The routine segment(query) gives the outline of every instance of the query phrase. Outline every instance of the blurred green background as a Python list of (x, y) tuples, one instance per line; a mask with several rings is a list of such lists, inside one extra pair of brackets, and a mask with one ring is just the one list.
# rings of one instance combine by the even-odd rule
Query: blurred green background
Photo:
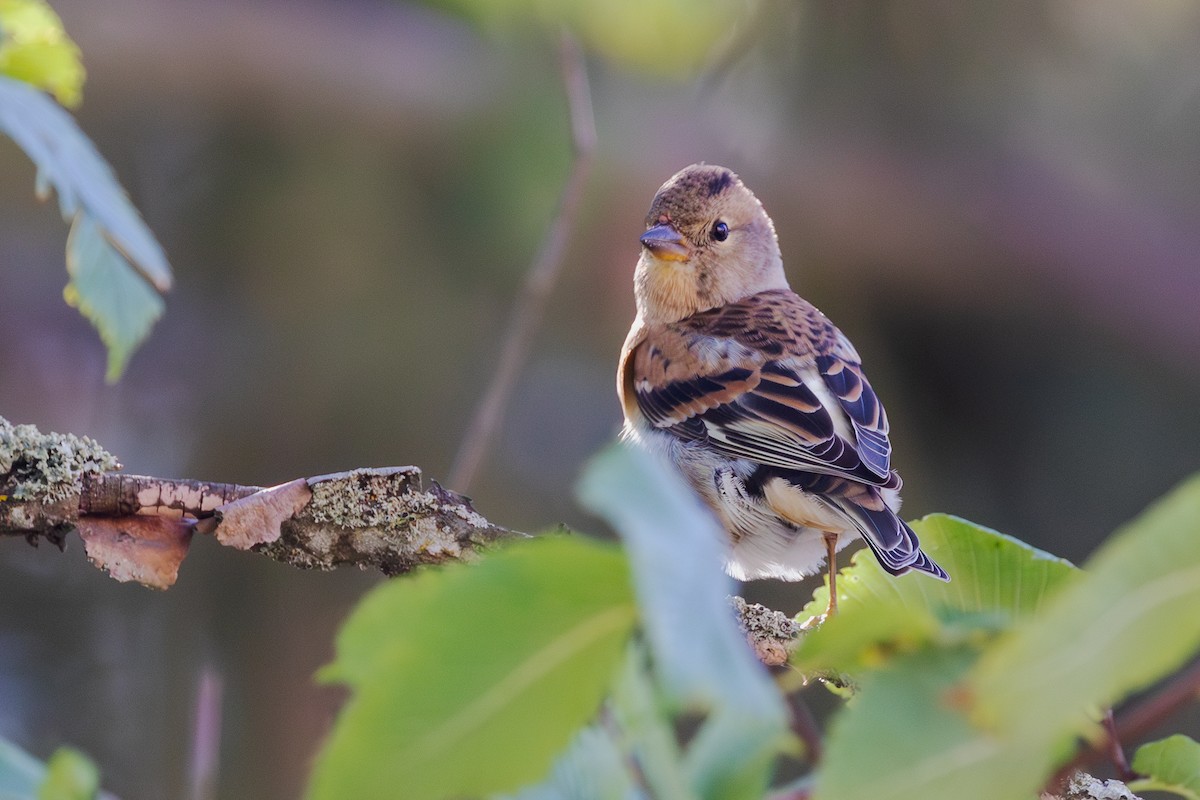
[[(118, 386), (103, 383), (105, 353), (91, 328), (62, 301), (64, 226), (54, 205), (33, 201), (33, 166), (10, 141), (0, 151), (0, 414), (14, 422), (95, 436), (136, 473), (263, 484), (360, 466), (414, 464), (443, 479), (495, 360), (511, 302), (549, 222), (572, 159), (556, 46), (558, 21), (566, 17), (587, 45), (599, 144), (579, 230), (502, 431), (470, 493), (492, 521), (532, 531), (561, 522), (598, 532), (572, 499), (579, 465), (618, 431), (614, 362), (633, 312), (631, 281), (644, 212), (660, 182), (699, 159), (735, 168), (774, 216), (792, 283), (853, 338), (888, 409), (910, 518), (942, 510), (1000, 529), (1073, 560), (1200, 464), (1200, 5), (1175, 0), (973, 3), (863, 0), (537, 3), (226, 0), (56, 0), (90, 72), (79, 117), (166, 248), (178, 280), (166, 313)], [(42, 757), (69, 741), (97, 758), (107, 787), (125, 798), (185, 797), (200, 672), (214, 670), (224, 687), (219, 797), (294, 798), (341, 696), (311, 683), (349, 606), (377, 577), (359, 573), (307, 574), (198, 540), (169, 593), (117, 584), (87, 565), (76, 539), (65, 554), (4, 541), (0, 571), (0, 733)], [(810, 596), (807, 587), (758, 584), (749, 596), (794, 612)]]

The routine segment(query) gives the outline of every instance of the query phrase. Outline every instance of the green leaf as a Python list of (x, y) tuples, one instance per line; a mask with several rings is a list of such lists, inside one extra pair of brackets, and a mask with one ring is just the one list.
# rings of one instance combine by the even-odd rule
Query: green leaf
[[(864, 669), (879, 668), (897, 654), (915, 651), (939, 638), (940, 624), (933, 610), (878, 602), (873, 604), (855, 604), (847, 608), (839, 608), (838, 613), (804, 636), (790, 659), (790, 664), (807, 675), (853, 675)], [(874, 561), (869, 552), (864, 560)]]
[(720, 707), (707, 718), (685, 753), (684, 770), (690, 786), (697, 796), (706, 800), (758, 800), (764, 796), (773, 772), (774, 763), (786, 739), (783, 727), (775, 719), (784, 719), (781, 704), (773, 715), (765, 720), (736, 707), (725, 705)]
[(1185, 735), (1174, 735), (1165, 739), (1145, 744), (1138, 748), (1131, 766), (1134, 771), (1147, 777), (1128, 783), (1131, 791), (1167, 791), (1192, 800), (1200, 800), (1200, 743)]
[[(948, 584), (913, 572), (899, 577), (888, 575), (866, 549), (855, 552), (851, 565), (838, 573), (839, 613), (804, 638), (791, 662), (805, 671), (834, 670), (850, 672), (879, 666), (892, 653), (913, 651), (930, 642), (954, 643), (964, 637), (1037, 614), (1056, 590), (1069, 581), (1076, 570), (1068, 562), (998, 532), (950, 515), (935, 514), (911, 523), (924, 548), (953, 578)], [(800, 617), (823, 613), (828, 603), (827, 583), (802, 610)]]
[(60, 209), (65, 219), (72, 220), (80, 211), (92, 216), (115, 248), (125, 255), (143, 277), (160, 292), (166, 292), (171, 286), (171, 274), (163, 251), (129, 200), (110, 167), (71, 116), (41, 93), (23, 83), (0, 77), (0, 128), (18, 143), (37, 167), (39, 194), (52, 187), (58, 194)]
[(763, 667), (755, 659), (735, 623), (727, 598), (735, 585), (722, 571), (725, 536), (714, 518), (673, 469), (642, 450), (615, 444), (593, 459), (580, 482), (579, 493), (583, 506), (608, 520), (621, 536), (630, 558), (647, 637), (667, 695), (680, 705), (713, 708), (724, 704), (744, 709), (748, 714), (781, 715), (779, 695)]
[(457, 565), (384, 584), (371, 593), (346, 623), (337, 639), (337, 660), (322, 676), (349, 683), (354, 691), (316, 765), (309, 798), (436, 798), (508, 792), (543, 777), (556, 756), (595, 712), (610, 682), (636, 618), (626, 562), (618, 548), (577, 537), (527, 541), (487, 557), (479, 565)]
[(156, 293), (169, 290), (172, 277), (164, 253), (118, 183), (112, 171), (70, 115), (41, 92), (24, 83), (0, 75), (0, 129), (14, 139), (38, 167), (38, 193), (44, 196), (51, 187), (57, 192), (61, 213), (73, 223), (67, 249), (68, 268), (73, 277), (66, 294), (98, 328), (109, 349), (108, 380), (116, 380), (132, 349), (138, 345), (162, 311), (162, 302)]
[(661, 800), (692, 800), (696, 795), (690, 790), (683, 766), (683, 755), (675, 737), (674, 722), (650, 673), (645, 650), (641, 643), (636, 643), (629, 648), (624, 666), (613, 689), (610, 704), (614, 721), (621, 732), (626, 750), (632, 753), (652, 797)]
[[(1040, 614), (1028, 616), (986, 646), (975, 665), (970, 664), (975, 648), (929, 646), (867, 676), (861, 692), (831, 735), (819, 788), (823, 800), (870, 797), (874, 800), (1001, 800), (1034, 796), (1055, 765), (1069, 753), (1074, 737), (1095, 727), (1086, 714), (1087, 707), (1110, 705), (1177, 668), (1200, 647), (1200, 479), (1197, 475), (1113, 536), (1080, 572), (1050, 594)], [(884, 718), (898, 721), (889, 729)]]
[(64, 290), (64, 297), (69, 304), (76, 307), (97, 329), (108, 351), (107, 381), (114, 382), (120, 377), (131, 353), (145, 338), (164, 309), (163, 300), (131, 267), (125, 259), (104, 236), (91, 218), (81, 212), (72, 227), (67, 246), (67, 265), (70, 281)]
[(852, 704), (836, 716), (829, 730), (826, 749), (818, 779), (818, 796), (823, 800), (948, 800), (1035, 797), (1036, 793), (1023, 794), (1008, 787), (1007, 771), (1019, 767), (998, 742), (983, 739), (951, 701), (953, 688), (973, 662), (975, 654), (968, 648), (928, 648), (892, 660), (888, 668), (867, 674)]
[(93, 800), (99, 789), (99, 773), (94, 763), (85, 755), (79, 751), (69, 747), (60, 747), (51, 757), (47, 763), (47, 773), (45, 779), (38, 789), (37, 800)]
[(634, 781), (625, 765), (621, 751), (608, 732), (600, 726), (590, 726), (581, 731), (563, 756), (555, 764), (548, 779), (539, 785), (527, 788), (511, 796), (511, 800), (627, 800), (638, 796)]
[(645, 630), (664, 694), (677, 707), (703, 708), (711, 712), (694, 739), (684, 767), (693, 791), (701, 797), (760, 798), (770, 774), (770, 767), (785, 738), (786, 713), (778, 692), (737, 628), (727, 600), (734, 584), (722, 571), (725, 537), (715, 520), (674, 469), (640, 449), (617, 445), (607, 449), (590, 464), (578, 489), (584, 506), (609, 520), (622, 537), (631, 560)]
[[(1106, 706), (1168, 674), (1195, 653), (1200, 643), (1200, 478), (1197, 474), (1116, 533), (1085, 566), (1084, 574), (1056, 596), (1042, 615), (1014, 632), (983, 658), (972, 676), (971, 687), (978, 701), (975, 719), (995, 730), (1023, 733), (1037, 719), (1039, 728), (1052, 729), (1055, 737), (1078, 729), (1081, 710), (1092, 704)], [(1037, 715), (1024, 713), (1036, 707)]]
[(0, 739), (0, 800), (32, 800), (36, 795), (39, 786), (45, 778), (46, 768), (44, 764), (20, 748), (4, 739)]
[(0, 74), (6, 75), (53, 93), (61, 104), (75, 107), (80, 102), (85, 73), (79, 49), (65, 32), (60, 17), (42, 0), (0, 0)]
[(550, 800), (558, 798), (585, 800), (602, 797), (641, 798), (648, 796), (660, 800), (696, 800), (699, 796), (690, 786), (685, 772), (683, 754), (676, 739), (675, 724), (651, 676), (643, 643), (634, 640), (628, 648), (624, 664), (612, 690), (604, 717), (605, 724), (586, 729), (556, 764), (547, 781), (518, 793), (516, 800)]
[(646, 72), (680, 78), (692, 76), (705, 64), (715, 46), (726, 40), (738, 23), (746, 17), (747, 5), (733, 0), (610, 0), (600, 3), (577, 0), (549, 3), (538, 0), (443, 0), (437, 3), (492, 28), (509, 28), (532, 24), (554, 30), (566, 26), (579, 36), (592, 50), (621, 65)]

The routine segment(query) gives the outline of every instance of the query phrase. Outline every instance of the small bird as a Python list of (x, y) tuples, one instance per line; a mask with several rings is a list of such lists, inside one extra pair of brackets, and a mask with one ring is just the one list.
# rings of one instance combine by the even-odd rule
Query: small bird
[(888, 417), (866, 378), (854, 346), (818, 309), (789, 289), (773, 223), (759, 201), (730, 169), (701, 163), (683, 169), (664, 183), (650, 204), (634, 279), (637, 314), (621, 353), (616, 382), (625, 417), (622, 436), (667, 457), (720, 519), (732, 542), (726, 569), (737, 580), (772, 578), (798, 580), (817, 571), (828, 558), (831, 614), (836, 610), (835, 553), (861, 535), (884, 569), (897, 576), (913, 569), (947, 581), (947, 573), (921, 550), (915, 532), (897, 516), (901, 478), (892, 468)]

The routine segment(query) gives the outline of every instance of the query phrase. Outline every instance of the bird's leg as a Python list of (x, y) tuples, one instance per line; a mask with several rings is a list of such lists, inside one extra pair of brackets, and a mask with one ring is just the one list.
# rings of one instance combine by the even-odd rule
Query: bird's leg
[(838, 533), (825, 532), (824, 538), (827, 549), (827, 563), (829, 591), (829, 601), (825, 615), (826, 620), (837, 612), (836, 570), (836, 550), (838, 538)]
[(836, 552), (838, 537), (838, 533), (824, 532), (823, 536), (827, 550), (827, 568), (829, 595), (828, 606), (823, 614), (809, 618), (800, 625), (801, 630), (805, 631), (817, 628), (837, 612), (836, 575)]

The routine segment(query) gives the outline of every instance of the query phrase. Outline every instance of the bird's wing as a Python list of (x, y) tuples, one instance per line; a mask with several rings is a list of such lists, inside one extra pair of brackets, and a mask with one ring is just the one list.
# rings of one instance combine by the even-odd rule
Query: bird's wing
[(728, 455), (787, 470), (838, 476), (875, 485), (898, 485), (890, 470), (890, 448), (886, 415), (862, 373), (855, 350), (817, 310), (790, 292), (767, 292), (675, 324), (649, 328), (626, 360), (638, 409), (653, 426), (684, 439), (704, 441)]
[(826, 346), (814, 358), (817, 369), (824, 383), (836, 397), (841, 412), (849, 419), (854, 432), (858, 453), (863, 462), (875, 473), (882, 476), (890, 472), (891, 444), (888, 436), (890, 428), (885, 410), (863, 372), (858, 354), (851, 344), (840, 332), (834, 329), (834, 336), (825, 342)]

